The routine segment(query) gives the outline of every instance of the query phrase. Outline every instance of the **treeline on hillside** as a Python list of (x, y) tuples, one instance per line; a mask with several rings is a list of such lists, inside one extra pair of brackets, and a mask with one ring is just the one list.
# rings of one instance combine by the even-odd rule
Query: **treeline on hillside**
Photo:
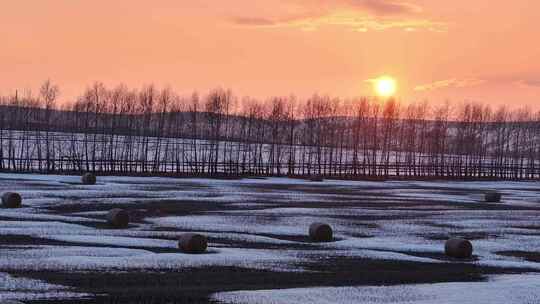
[(158, 89), (150, 85), (137, 90), (120, 85), (111, 89), (97, 82), (86, 89), (82, 95), (70, 104), (57, 105), (58, 87), (48, 81), (42, 85), (38, 94), (16, 94), (12, 96), (0, 96), (0, 171), (67, 172), (94, 171), (104, 174), (169, 174), (178, 175), (219, 174), (242, 175), (316, 175), (350, 177), (429, 177), (531, 179), (540, 178), (540, 113), (534, 113), (526, 109), (510, 110), (504, 107), (494, 109), (487, 105), (466, 103), (454, 108), (447, 104), (433, 106), (426, 102), (404, 104), (392, 99), (382, 101), (374, 98), (342, 99), (316, 95), (301, 102), (294, 97), (275, 97), (262, 101), (251, 98), (237, 98), (230, 90), (216, 89), (205, 95), (180, 96), (168, 88)]

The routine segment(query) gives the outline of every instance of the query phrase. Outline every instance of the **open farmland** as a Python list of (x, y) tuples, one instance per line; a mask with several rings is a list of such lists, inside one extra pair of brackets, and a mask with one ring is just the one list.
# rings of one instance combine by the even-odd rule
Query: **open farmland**
[[(282, 178), (224, 180), (135, 177), (99, 177), (96, 185), (82, 185), (78, 176), (0, 174), (0, 192), (17, 191), (23, 196), (23, 206), (19, 209), (0, 209), (0, 300), (14, 299), (29, 303), (325, 303), (336, 302), (344, 303), (538, 303), (540, 296), (540, 184), (536, 182), (424, 182), (407, 181), (375, 182), (327, 180), (319, 182)], [(177, 248), (177, 237), (184, 232), (198, 232), (210, 237), (207, 254), (192, 255), (181, 253)], [(450, 236), (470, 239), (474, 247), (473, 258), (466, 260), (455, 260), (444, 255), (444, 243)], [(326, 222), (334, 228), (335, 242), (311, 243), (306, 233), (312, 222)], [(132, 222), (127, 229), (110, 229), (105, 220), (106, 213), (113, 208), (123, 208), (129, 211)], [(483, 194), (489, 190), (498, 190), (503, 196), (502, 203), (484, 203)]]

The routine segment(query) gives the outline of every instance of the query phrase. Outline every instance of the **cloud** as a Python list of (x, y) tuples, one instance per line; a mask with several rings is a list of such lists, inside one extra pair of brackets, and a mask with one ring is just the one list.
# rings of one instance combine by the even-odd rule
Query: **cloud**
[(405, 14), (420, 13), (424, 10), (419, 6), (405, 2), (382, 0), (352, 0), (348, 2), (350, 2), (353, 7), (360, 9), (364, 9), (368, 10), (377, 14), (385, 15), (390, 14)]
[(415, 91), (421, 92), (432, 91), (441, 89), (452, 88), (461, 88), (477, 86), (485, 83), (487, 80), (476, 78), (464, 78), (460, 79), (456, 78), (451, 79), (443, 80), (427, 84), (419, 85), (414, 88)]
[(540, 78), (536, 79), (521, 79), (516, 81), (516, 84), (522, 87), (540, 87)]
[(447, 24), (443, 22), (437, 22), (418, 16), (424, 11), (421, 7), (407, 2), (386, 0), (288, 0), (295, 5), (295, 14), (284, 13), (276, 17), (264, 16), (235, 17), (231, 20), (233, 24), (252, 27), (282, 27), (299, 28), (305, 30), (315, 30), (324, 26), (337, 26), (347, 28), (357, 32), (366, 32), (372, 30), (378, 31), (392, 29), (401, 29), (407, 31), (426, 30), (436, 32), (446, 32)]
[(382, 15), (414, 14), (424, 12), (421, 6), (398, 0), (289, 0), (284, 2), (290, 2), (305, 8), (331, 11), (335, 9), (340, 9), (347, 8), (356, 10), (367, 11), (377, 14)]
[(248, 17), (236, 17), (238, 18), (234, 18), (233, 22), (236, 24), (242, 25), (253, 26), (271, 26), (275, 24), (275, 21), (269, 19), (253, 17), (254, 18)]

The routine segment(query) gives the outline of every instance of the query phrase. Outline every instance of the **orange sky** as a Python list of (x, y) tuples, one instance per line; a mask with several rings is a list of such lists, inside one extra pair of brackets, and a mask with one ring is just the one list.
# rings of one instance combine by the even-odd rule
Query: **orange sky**
[(125, 83), (131, 86), (154, 83), (160, 86), (169, 85), (178, 91), (187, 94), (194, 90), (203, 92), (218, 86), (231, 88), (239, 95), (262, 97), (295, 93), (302, 97), (317, 93), (346, 97), (372, 95), (371, 84), (365, 81), (385, 74), (396, 78), (399, 86), (398, 97), (407, 101), (427, 98), (433, 102), (471, 100), (493, 104), (526, 105), (540, 109), (540, 1), (522, 0), (405, 0), (202, 0), (194, 1), (172, 0), (0, 0), (0, 94), (6, 94), (18, 89), (31, 88), (35, 90), (43, 80), (50, 78), (61, 86), (63, 100), (73, 99), (86, 85), (98, 80), (110, 85)]

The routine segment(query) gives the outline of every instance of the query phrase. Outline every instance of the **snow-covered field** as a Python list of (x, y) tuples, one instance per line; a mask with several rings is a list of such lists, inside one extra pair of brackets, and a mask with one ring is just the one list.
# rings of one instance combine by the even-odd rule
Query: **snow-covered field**
[[(0, 300), (12, 299), (26, 301), (89, 301), (106, 298), (119, 290), (98, 288), (83, 279), (99, 275), (116, 277), (157, 275), (165, 286), (173, 275), (183, 277), (195, 274), (203, 281), (211, 279), (199, 273), (211, 270), (224, 276), (223, 282), (206, 285), (197, 303), (216, 302), (233, 303), (540, 303), (539, 283), (540, 279), (540, 184), (536, 182), (413, 182), (409, 181), (379, 182), (327, 180), (321, 183), (282, 178), (225, 180), (124, 177), (99, 177), (97, 185), (89, 186), (79, 184), (79, 177), (71, 176), (0, 174), (0, 192), (17, 191), (23, 196), (23, 209), (0, 209), (0, 283)], [(190, 255), (178, 252), (176, 239), (185, 231), (204, 233), (210, 237), (208, 254)], [(453, 236), (469, 238), (474, 245), (474, 258), (466, 261), (451, 260), (443, 255), (444, 241)], [(317, 244), (308, 241), (307, 232), (309, 225), (316, 221), (329, 223), (335, 229), (336, 242)], [(128, 209), (133, 220), (128, 229), (109, 229), (104, 219), (107, 211), (116, 207)], [(483, 203), (483, 192), (498, 189), (503, 195), (502, 204)], [(253, 273), (255, 278), (240, 283), (232, 273)], [(178, 292), (195, 289), (188, 280), (185, 286), (177, 286)], [(257, 281), (257, 277), (271, 277), (273, 281)], [(69, 278), (75, 275), (81, 279), (75, 282)]]
[(371, 287), (336, 287), (306, 288), (275, 290), (247, 291), (220, 293), (215, 295), (215, 299), (223, 303), (293, 304), (301, 304), (305, 303), (316, 304), (338, 303), (347, 304), (378, 304), (382, 303), (403, 304), (415, 303), (420, 304), (453, 304), (472, 303), (477, 304), (536, 303), (540, 302), (540, 280), (538, 275), (503, 275), (491, 279), (486, 282), (472, 283), (446, 283)]

